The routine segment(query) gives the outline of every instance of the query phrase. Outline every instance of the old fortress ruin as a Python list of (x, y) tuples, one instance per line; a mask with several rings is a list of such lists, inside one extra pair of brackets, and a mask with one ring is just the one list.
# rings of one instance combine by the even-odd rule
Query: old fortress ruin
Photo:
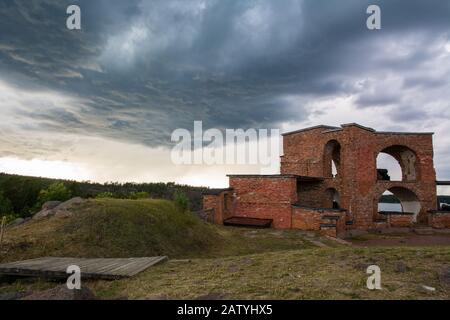
[[(271, 227), (278, 229), (316, 230), (331, 236), (340, 236), (351, 230), (379, 230), (390, 228), (423, 226), (435, 228), (450, 228), (450, 212), (441, 211), (437, 199), (437, 185), (449, 183), (437, 181), (433, 161), (433, 133), (403, 132), (378, 132), (373, 129), (356, 124), (346, 124), (339, 127), (317, 126), (283, 134), (283, 142), (284, 154), (281, 158), (281, 175), (229, 175), (229, 188), (212, 190), (204, 195), (203, 206), (209, 220), (219, 224), (248, 226)], [(381, 153), (387, 153), (397, 160), (402, 170), (402, 181), (391, 181), (385, 170), (377, 169), (377, 156)], [(387, 191), (391, 193), (400, 201), (401, 211), (379, 211), (379, 198)]]

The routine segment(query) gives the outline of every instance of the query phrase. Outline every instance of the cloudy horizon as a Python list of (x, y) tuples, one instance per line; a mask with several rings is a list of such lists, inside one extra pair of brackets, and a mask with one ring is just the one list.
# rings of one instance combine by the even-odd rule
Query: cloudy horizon
[[(227, 185), (226, 173), (260, 173), (260, 166), (176, 166), (170, 161), (171, 133), (178, 128), (193, 129), (194, 121), (202, 121), (205, 129), (276, 128), (284, 132), (321, 124), (337, 126), (346, 123), (357, 123), (382, 131), (415, 131), (434, 132), (435, 164), (438, 180), (450, 180), (450, 136), (447, 132), (450, 124), (450, 2), (445, 0), (413, 1), (390, 0), (380, 1), (353, 0), (320, 2), (311, 0), (194, 0), (146, 1), (142, 0), (114, 1), (0, 0), (0, 108), (3, 114), (0, 129), (0, 172), (92, 181), (175, 182), (196, 185), (219, 187)], [(82, 11), (82, 31), (71, 31), (66, 28), (66, 7), (76, 3)], [(366, 28), (366, 9), (371, 4), (379, 5), (382, 13), (382, 30), (371, 31)]]

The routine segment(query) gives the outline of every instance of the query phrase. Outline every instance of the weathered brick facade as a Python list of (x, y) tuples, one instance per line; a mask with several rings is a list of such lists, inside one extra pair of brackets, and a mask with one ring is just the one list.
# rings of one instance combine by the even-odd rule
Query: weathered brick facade
[(229, 176), (230, 180), (230, 186), (233, 190), (235, 195), (235, 215), (246, 217), (259, 218), (268, 218), (273, 219), (273, 226), (276, 228), (291, 228), (292, 204), (297, 203), (297, 180), (296, 176), (287, 175), (263, 176), (238, 176)]
[(437, 211), (435, 212), (430, 212), (429, 219), (429, 225), (434, 228), (439, 229), (450, 228), (450, 212), (441, 212)]
[[(415, 133), (381, 132), (355, 124), (347, 124), (340, 127), (318, 126), (284, 134), (283, 139), (284, 154), (281, 158), (281, 175), (230, 175), (230, 189), (225, 192), (231, 198), (227, 213), (223, 214), (223, 194), (216, 195), (216, 220), (219, 224), (228, 216), (273, 219), (273, 228), (296, 228), (306, 230), (320, 230), (327, 234), (338, 234), (348, 229), (374, 229), (409, 226), (416, 224), (447, 225), (447, 215), (430, 214), (437, 209), (436, 176), (433, 161), (433, 148), (432, 133)], [(389, 181), (382, 178), (377, 170), (377, 157), (381, 152), (389, 154), (398, 161), (402, 170), (402, 181)], [(390, 191), (400, 200), (404, 212), (390, 215), (378, 212), (378, 200), (385, 191)], [(205, 196), (205, 208), (214, 206), (214, 201)]]

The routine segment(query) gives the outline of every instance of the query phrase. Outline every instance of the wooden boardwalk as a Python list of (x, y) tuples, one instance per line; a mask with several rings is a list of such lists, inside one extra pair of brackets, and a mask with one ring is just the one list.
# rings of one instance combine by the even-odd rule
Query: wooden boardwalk
[(0, 275), (29, 276), (35, 277), (62, 278), (66, 278), (70, 275), (66, 273), (67, 268), (72, 265), (80, 267), (82, 279), (90, 278), (91, 279), (101, 279), (110, 280), (131, 277), (143, 271), (152, 266), (167, 260), (167, 256), (159, 256), (157, 257), (129, 258), (108, 259), (104, 258), (93, 259), (73, 258), (62, 258), (48, 257), (0, 264)]

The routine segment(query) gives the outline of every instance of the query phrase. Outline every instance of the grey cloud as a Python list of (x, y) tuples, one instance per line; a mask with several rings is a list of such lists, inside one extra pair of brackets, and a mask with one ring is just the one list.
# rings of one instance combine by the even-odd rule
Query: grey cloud
[[(450, 9), (448, 1), (373, 1), (350, 0), (327, 4), (312, 0), (260, 1), (217, 0), (169, 1), (76, 1), (82, 7), (83, 29), (80, 33), (65, 30), (65, 9), (70, 1), (41, 0), (32, 2), (18, 0), (13, 2), (0, 0), (0, 77), (23, 88), (35, 90), (38, 85), (84, 100), (70, 110), (40, 114), (29, 112), (30, 120), (45, 121), (45, 129), (97, 135), (154, 146), (168, 145), (171, 131), (179, 127), (192, 128), (193, 120), (203, 120), (205, 127), (270, 127), (286, 121), (307, 119), (310, 111), (300, 105), (294, 109), (282, 98), (291, 95), (302, 95), (311, 99), (342, 94), (355, 96), (357, 105), (364, 108), (392, 105), (404, 110), (401, 92), (386, 92), (382, 86), (371, 92), (354, 84), (370, 77), (382, 79), (381, 74), (388, 72), (404, 74), (403, 85), (408, 88), (434, 85), (431, 79), (409, 76), (410, 70), (431, 60), (436, 52), (427, 49), (427, 44), (438, 35), (448, 34)], [(371, 32), (365, 28), (366, 8), (371, 3), (379, 3), (383, 11), (383, 31)], [(399, 57), (383, 45), (387, 39), (402, 39), (421, 33), (417, 43), (412, 45), (407, 56)], [(421, 115), (404, 112), (405, 121), (413, 120)], [(400, 114), (390, 113), (395, 121)]]

